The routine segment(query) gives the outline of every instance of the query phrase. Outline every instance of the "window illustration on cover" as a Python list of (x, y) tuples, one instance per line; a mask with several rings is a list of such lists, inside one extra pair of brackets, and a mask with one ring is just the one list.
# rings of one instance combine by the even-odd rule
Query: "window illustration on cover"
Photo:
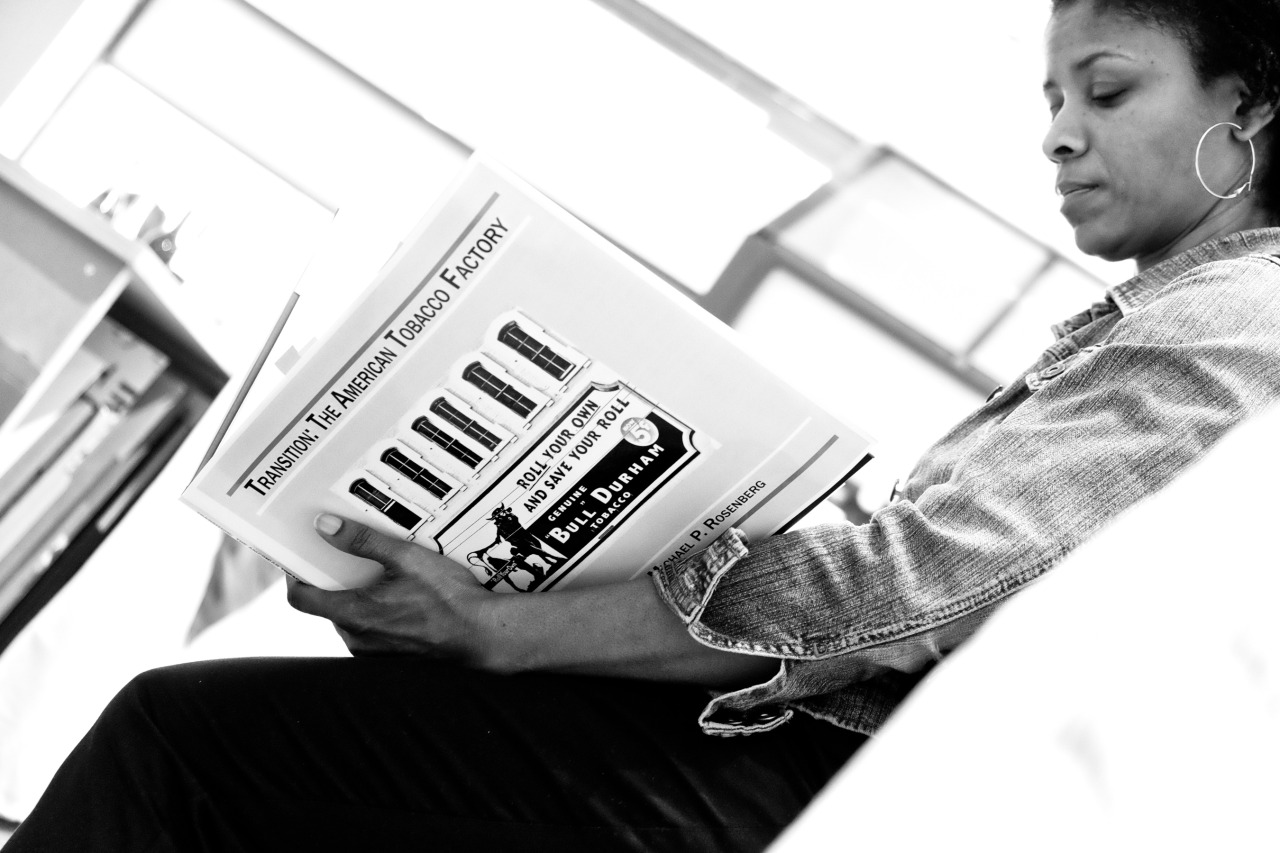
[(334, 489), (394, 523), (408, 540), (431, 541), (440, 552), (467, 565), (487, 588), (523, 592), (549, 588), (564, 578), (616, 529), (699, 455), (692, 428), (582, 353), (515, 310), (495, 319), (479, 348), (459, 358), (443, 387), (430, 389), (383, 440)]

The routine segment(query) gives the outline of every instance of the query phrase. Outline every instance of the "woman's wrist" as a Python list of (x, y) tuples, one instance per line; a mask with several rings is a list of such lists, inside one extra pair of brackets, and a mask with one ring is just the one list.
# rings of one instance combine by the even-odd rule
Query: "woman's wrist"
[(531, 669), (529, 650), (539, 641), (530, 626), (537, 624), (530, 616), (537, 616), (530, 611), (540, 610), (537, 599), (545, 597), (548, 593), (521, 594), (515, 593), (488, 593), (481, 602), (476, 615), (475, 629), (469, 642), (470, 652), (468, 663), (476, 668), (501, 674), (512, 674)]
[(475, 615), (475, 629), (468, 641), (467, 663), (483, 670), (505, 674), (533, 671), (576, 672), (599, 672), (641, 650), (614, 646), (631, 646), (635, 639), (616, 629), (628, 613), (635, 614), (634, 590), (627, 583), (571, 590), (530, 593), (489, 593), (481, 600)]
[(774, 675), (779, 664), (774, 660), (707, 648), (692, 638), (683, 624), (659, 598), (652, 583), (646, 577), (624, 583), (529, 594), (491, 594), (480, 603), (470, 652), (472, 665), (488, 671), (507, 674), (534, 671), (584, 674), (689, 682), (713, 686), (738, 685)]

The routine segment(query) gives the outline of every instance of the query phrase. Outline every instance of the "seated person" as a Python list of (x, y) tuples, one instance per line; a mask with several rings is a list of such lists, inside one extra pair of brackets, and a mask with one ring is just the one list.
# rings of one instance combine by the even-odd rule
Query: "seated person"
[(931, 664), (966, 638), (1005, 599), (1039, 577), (1121, 511), (1163, 487), (1237, 424), (1280, 398), (1280, 177), (1275, 162), (1280, 75), (1280, 5), (1273, 0), (1056, 0), (1048, 32), (1046, 93), (1052, 120), (1043, 145), (1079, 249), (1107, 259), (1137, 261), (1138, 274), (1057, 328), (1057, 342), (923, 455), (896, 500), (863, 525), (825, 525), (751, 543), (732, 533), (683, 563), (628, 583), (527, 595), (491, 595), (460, 565), (334, 516), (317, 518), (316, 529), (334, 547), (382, 562), (386, 573), (367, 588), (334, 593), (290, 583), (292, 605), (333, 621), (354, 658), (215, 661), (145, 672), (122, 690), (68, 759), (7, 850), (438, 849), (755, 850), (767, 845), (896, 707)]

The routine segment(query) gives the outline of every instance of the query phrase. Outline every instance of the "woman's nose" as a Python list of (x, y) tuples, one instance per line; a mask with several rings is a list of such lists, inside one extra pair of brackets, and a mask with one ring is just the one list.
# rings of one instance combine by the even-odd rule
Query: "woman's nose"
[(1065, 105), (1055, 114), (1042, 143), (1042, 151), (1049, 160), (1057, 164), (1078, 156), (1083, 153), (1086, 147), (1085, 136), (1074, 110)]

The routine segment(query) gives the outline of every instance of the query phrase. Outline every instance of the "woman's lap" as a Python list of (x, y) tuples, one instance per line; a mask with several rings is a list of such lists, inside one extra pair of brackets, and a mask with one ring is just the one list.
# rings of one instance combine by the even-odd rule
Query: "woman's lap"
[[(212, 661), (146, 672), (120, 692), (53, 783), (33, 816), (10, 841), (18, 852), (47, 832), (77, 846), (98, 838), (104, 849), (192, 849), (197, 836), (211, 849), (331, 848), (392, 850), (413, 845), (442, 849), (760, 849), (790, 821), (862, 741), (862, 737), (801, 716), (773, 732), (729, 739), (704, 736), (695, 722), (707, 695), (699, 688), (623, 680), (544, 675), (495, 676), (409, 658), (303, 658)], [(157, 821), (171, 825), (163, 834), (146, 826)]]

